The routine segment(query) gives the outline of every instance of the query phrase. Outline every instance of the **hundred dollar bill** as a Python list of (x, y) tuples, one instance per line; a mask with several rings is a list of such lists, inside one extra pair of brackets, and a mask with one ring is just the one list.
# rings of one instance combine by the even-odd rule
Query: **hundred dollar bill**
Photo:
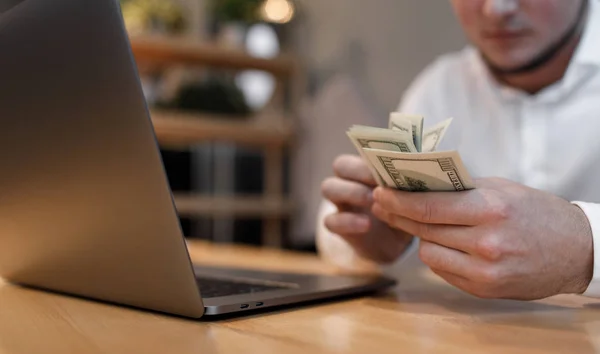
[(387, 187), (401, 190), (418, 192), (437, 191), (462, 191), (476, 188), (457, 151), (451, 151), (414, 154), (367, 148), (363, 148), (364, 154), (381, 177)]
[(423, 135), (422, 152), (431, 152), (436, 151), (452, 122), (454, 118), (449, 118), (426, 130)]
[(371, 148), (391, 151), (395, 151), (409, 153), (413, 153), (417, 152), (416, 148), (413, 143), (411, 135), (402, 131), (394, 131), (387, 129), (363, 126), (355, 125), (346, 133), (361, 156), (365, 161), (369, 167), (373, 176), (379, 185), (385, 186), (384, 181), (375, 168), (368, 160), (363, 151), (364, 148)]
[(394, 129), (395, 126), (397, 130), (400, 126), (403, 126), (405, 121), (410, 122), (412, 129), (413, 138), (413, 142), (418, 152), (422, 152), (422, 137), (423, 131), (424, 117), (422, 116), (405, 114), (397, 112), (390, 113), (389, 125), (389, 129)]
[(356, 141), (361, 148), (369, 148), (410, 153), (416, 153), (417, 150), (412, 141), (412, 137), (408, 134), (402, 131), (395, 131), (387, 129), (354, 125), (347, 133), (351, 140)]
[(412, 124), (408, 119), (401, 117), (396, 117), (397, 113), (391, 113), (390, 115), (389, 124), (389, 128), (390, 130), (406, 132), (404, 133), (408, 134), (413, 140), (413, 144), (414, 142), (414, 137), (413, 133)]

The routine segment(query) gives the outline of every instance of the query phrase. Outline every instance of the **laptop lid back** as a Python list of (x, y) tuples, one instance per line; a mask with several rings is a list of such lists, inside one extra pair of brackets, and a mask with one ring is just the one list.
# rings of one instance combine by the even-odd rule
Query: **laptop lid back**
[(202, 316), (203, 307), (169, 188), (117, 1), (111, 0), (0, 0), (0, 275), (9, 281), (71, 294), (192, 317)]

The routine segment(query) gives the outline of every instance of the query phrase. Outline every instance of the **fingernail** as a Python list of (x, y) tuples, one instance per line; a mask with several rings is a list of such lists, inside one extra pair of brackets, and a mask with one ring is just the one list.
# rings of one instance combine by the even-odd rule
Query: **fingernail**
[(377, 187), (373, 192), (373, 197), (375, 201), (379, 201), (380, 200), (382, 196), (382, 192), (383, 192), (381, 188)]
[(374, 193), (375, 192), (372, 191), (368, 192), (368, 193), (366, 197), (367, 198), (367, 202), (370, 204), (372, 204), (374, 200)]
[(364, 232), (368, 231), (370, 224), (370, 220), (366, 217), (360, 217), (355, 220), (355, 228), (356, 228), (358, 232)]

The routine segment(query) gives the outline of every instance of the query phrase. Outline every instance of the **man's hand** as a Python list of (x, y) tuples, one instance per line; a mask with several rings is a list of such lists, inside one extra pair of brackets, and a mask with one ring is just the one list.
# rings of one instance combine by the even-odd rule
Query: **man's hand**
[(358, 156), (348, 155), (342, 155), (335, 160), (333, 167), (336, 176), (325, 180), (322, 185), (322, 192), (325, 198), (337, 206), (338, 212), (326, 217), (324, 226), (347, 241), (361, 257), (383, 264), (392, 262), (398, 258), (410, 243), (412, 237), (401, 231), (390, 227), (373, 216), (370, 210), (373, 203), (373, 190), (376, 184), (366, 164)]
[(483, 179), (476, 182), (477, 189), (458, 193), (411, 193), (379, 188), (375, 189), (373, 213), (393, 227), (417, 236), (421, 239), (419, 255), (423, 262), (449, 283), (476, 296), (486, 298), (503, 298), (527, 300), (539, 299), (558, 294), (571, 293), (581, 294), (585, 291), (593, 275), (593, 250), (592, 235), (588, 220), (582, 210), (570, 203), (555, 196), (502, 179)]

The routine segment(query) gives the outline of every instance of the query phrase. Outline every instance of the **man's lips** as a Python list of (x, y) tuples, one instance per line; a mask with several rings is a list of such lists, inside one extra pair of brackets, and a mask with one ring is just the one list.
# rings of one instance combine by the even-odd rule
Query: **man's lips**
[(494, 40), (503, 41), (514, 40), (522, 38), (527, 35), (527, 31), (517, 31), (497, 30), (492, 31), (488, 31), (483, 33), (483, 37), (487, 39)]

